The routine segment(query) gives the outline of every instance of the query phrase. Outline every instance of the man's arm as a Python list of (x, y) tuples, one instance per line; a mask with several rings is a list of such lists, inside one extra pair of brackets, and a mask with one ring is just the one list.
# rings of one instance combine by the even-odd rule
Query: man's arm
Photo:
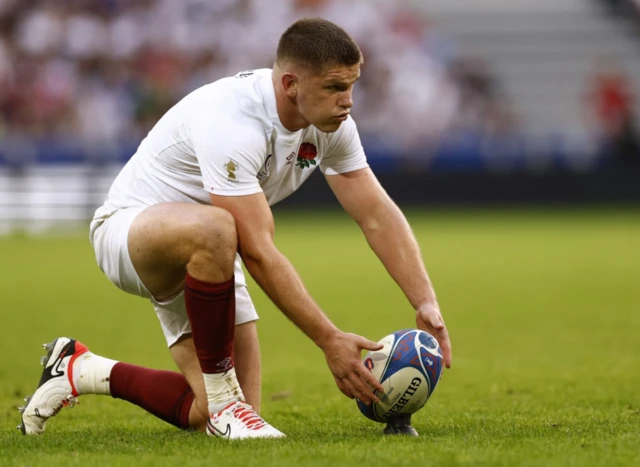
[(446, 366), (449, 367), (451, 362), (451, 348), (447, 330), (441, 315), (435, 293), (424, 265), (418, 244), (404, 215), (383, 189), (370, 169), (366, 168), (338, 175), (327, 175), (327, 180), (332, 190), (347, 213), (358, 223), (368, 242), (391, 276), (400, 287), (417, 313), (416, 318), (418, 327), (428, 331), (436, 337), (442, 348)]
[(252, 195), (230, 197), (210, 194), (213, 205), (229, 211), (235, 217), (239, 246), (239, 252), (248, 271), (260, 286), (281, 311), (324, 351), (330, 369), (340, 390), (349, 397), (356, 397), (364, 402), (378, 401), (367, 385), (382, 391), (382, 387), (364, 366), (360, 358), (360, 349), (377, 350), (383, 347), (360, 336), (342, 332), (332, 323), (310, 296), (292, 265), (274, 244), (274, 227), (273, 216), (263, 193), (259, 193)]

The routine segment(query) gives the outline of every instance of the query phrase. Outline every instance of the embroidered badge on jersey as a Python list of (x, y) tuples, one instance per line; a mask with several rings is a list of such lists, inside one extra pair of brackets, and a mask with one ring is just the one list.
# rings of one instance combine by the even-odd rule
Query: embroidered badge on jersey
[(296, 166), (303, 168), (308, 168), (312, 165), (316, 166), (317, 149), (315, 145), (308, 142), (306, 142), (301, 144), (300, 148), (299, 148)]
[(239, 167), (239, 166), (235, 161), (231, 160), (229, 160), (229, 162), (223, 165), (227, 172), (227, 179), (234, 182), (238, 180), (237, 179), (235, 172)]

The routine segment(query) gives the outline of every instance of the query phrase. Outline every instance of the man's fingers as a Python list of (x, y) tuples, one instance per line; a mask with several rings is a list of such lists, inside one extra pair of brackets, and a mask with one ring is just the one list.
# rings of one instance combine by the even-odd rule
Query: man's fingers
[(370, 370), (369, 370), (362, 364), (359, 369), (358, 373), (360, 377), (368, 386), (373, 388), (378, 391), (384, 393), (384, 388), (380, 383), (373, 375)]
[(436, 339), (437, 339), (443, 354), (444, 362), (446, 368), (450, 368), (452, 361), (452, 350), (450, 341), (446, 327), (440, 332), (435, 335)]
[(353, 395), (352, 394), (347, 388), (343, 380), (343, 379), (334, 376), (334, 378), (338, 387), (343, 394), (348, 397), (353, 399)]
[(381, 350), (384, 346), (382, 345), (360, 336), (357, 343), (360, 348), (362, 349), (375, 351), (376, 350)]
[(369, 395), (365, 389), (361, 381), (356, 375), (352, 374), (345, 378), (345, 384), (350, 384), (353, 389), (353, 395), (358, 399), (366, 404), (370, 404), (373, 400), (373, 394)]
[(350, 377), (342, 377), (341, 381), (345, 389), (345, 393), (348, 397), (352, 399), (356, 397), (357, 397), (364, 402), (366, 402), (366, 399), (362, 399), (361, 396), (362, 397), (359, 393), (354, 387), (352, 383), (349, 378)]
[(429, 308), (423, 312), (423, 319), (427, 324), (435, 330), (440, 330), (445, 328), (444, 320), (441, 313), (437, 309)]
[(444, 361), (446, 368), (450, 368), (451, 367), (452, 359), (452, 353), (451, 346), (448, 340), (445, 343), (441, 344), (441, 348), (443, 352)]
[[(446, 368), (450, 368), (452, 361), (452, 354), (451, 345), (447, 329), (441, 314), (435, 310), (431, 309), (421, 313), (418, 311), (416, 321), (420, 328), (432, 334), (438, 342), (442, 351), (443, 358)], [(423, 329), (422, 323), (424, 323), (426, 329)], [(426, 314), (426, 320), (424, 314)]]
[(350, 374), (348, 378), (354, 389), (354, 395), (360, 400), (366, 403), (378, 402), (377, 398), (369, 388), (365, 385), (363, 381), (358, 374), (354, 372)]
[(441, 316), (442, 315), (436, 315), (431, 317), (430, 322), (434, 330), (441, 330), (445, 328), (444, 322)]

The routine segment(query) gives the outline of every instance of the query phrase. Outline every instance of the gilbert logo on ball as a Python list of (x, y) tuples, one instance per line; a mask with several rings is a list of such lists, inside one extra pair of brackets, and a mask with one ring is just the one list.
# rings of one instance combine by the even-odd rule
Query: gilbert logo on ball
[(378, 342), (384, 346), (381, 350), (367, 353), (364, 360), (365, 365), (379, 381), (384, 389), (384, 393), (375, 392), (381, 402), (368, 406), (357, 399), (358, 407), (365, 416), (374, 421), (386, 423), (389, 418), (399, 414), (413, 414), (424, 406), (435, 389), (443, 371), (443, 357), (438, 343), (435, 338), (428, 333), (420, 330), (408, 329), (389, 334)]

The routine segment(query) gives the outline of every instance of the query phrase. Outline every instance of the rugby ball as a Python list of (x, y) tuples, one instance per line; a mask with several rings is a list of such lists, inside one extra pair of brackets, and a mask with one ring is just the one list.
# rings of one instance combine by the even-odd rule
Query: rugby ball
[(441, 376), (443, 368), (443, 359), (440, 347), (436, 339), (427, 332), (414, 329), (409, 329), (395, 332), (386, 336), (378, 342), (384, 346), (381, 350), (368, 352), (364, 359), (364, 364), (384, 387), (384, 393), (375, 392), (380, 401), (367, 406), (357, 399), (358, 409), (368, 418), (377, 422), (387, 422), (389, 418), (399, 414), (413, 414), (424, 406), (435, 389)]

